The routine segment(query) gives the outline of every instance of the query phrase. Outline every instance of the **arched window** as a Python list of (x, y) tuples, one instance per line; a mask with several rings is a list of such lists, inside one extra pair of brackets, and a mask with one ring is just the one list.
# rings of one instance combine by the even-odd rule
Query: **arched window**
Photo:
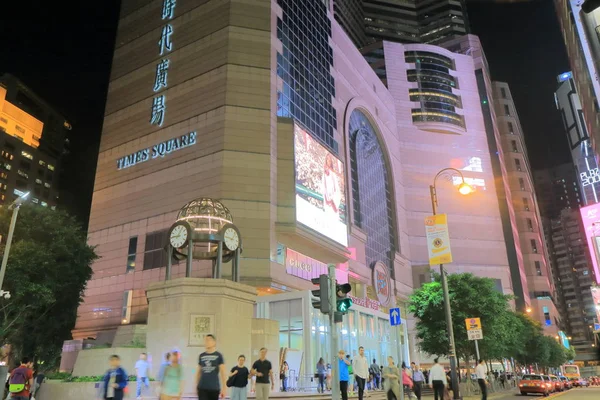
[(368, 266), (377, 261), (381, 261), (388, 265), (393, 277), (393, 263), (397, 246), (394, 209), (392, 201), (392, 188), (390, 182), (390, 177), (382, 148), (374, 128), (367, 116), (359, 110), (354, 110), (351, 115), (349, 126), (351, 175), (354, 221), (367, 235), (366, 250), (366, 260)]

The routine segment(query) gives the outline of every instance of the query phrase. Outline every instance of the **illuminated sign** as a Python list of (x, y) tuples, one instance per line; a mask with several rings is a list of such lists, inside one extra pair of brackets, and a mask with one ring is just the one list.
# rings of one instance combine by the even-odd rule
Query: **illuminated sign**
[(584, 228), (595, 274), (596, 283), (600, 283), (600, 274), (598, 261), (600, 253), (599, 244), (597, 238), (600, 237), (600, 204), (597, 204), (585, 207), (580, 209)]
[[(162, 126), (165, 118), (166, 108), (166, 96), (162, 94), (153, 98), (151, 110), (150, 125)], [(170, 61), (169, 59), (162, 59), (156, 67), (155, 83), (153, 89), (155, 93), (162, 89), (167, 87), (168, 70)], [(166, 24), (161, 31), (161, 36), (158, 42), (159, 52), (161, 56), (171, 51), (173, 45), (171, 39), (173, 32), (173, 28), (171, 24)], [(162, 10), (161, 16), (163, 20), (169, 20), (173, 18), (176, 4), (176, 0), (164, 0)]]
[(289, 274), (309, 281), (314, 278), (318, 278), (322, 274), (328, 274), (328, 268), (327, 264), (321, 262), (299, 253), (289, 248), (286, 251), (286, 272)]
[(580, 177), (582, 184), (583, 187), (585, 187), (592, 184), (600, 182), (600, 173), (599, 168), (594, 168), (584, 172), (580, 173)]
[(389, 269), (387, 265), (380, 261), (378, 261), (372, 265), (372, 283), (374, 288), (378, 299), (380, 304), (386, 306), (390, 303), (392, 293), (391, 292), (391, 282), (390, 278)]
[(594, 308), (596, 316), (596, 322), (600, 323), (600, 287), (592, 287), (591, 289), (593, 304), (594, 302)]
[(303, 129), (296, 125), (295, 130), (296, 220), (302, 224), (345, 246), (348, 244), (348, 237), (345, 211), (346, 207), (344, 169), (342, 162), (338, 159)]
[(566, 72), (561, 74), (560, 74), (558, 78), (559, 82), (563, 82), (568, 80), (572, 78), (572, 73), (570, 72)]
[(197, 134), (196, 132), (191, 132), (180, 137), (179, 137), (165, 141), (153, 146), (136, 152), (121, 158), (117, 160), (117, 169), (120, 170), (148, 161), (150, 159), (154, 159), (159, 157), (163, 157), (173, 152), (196, 144)]

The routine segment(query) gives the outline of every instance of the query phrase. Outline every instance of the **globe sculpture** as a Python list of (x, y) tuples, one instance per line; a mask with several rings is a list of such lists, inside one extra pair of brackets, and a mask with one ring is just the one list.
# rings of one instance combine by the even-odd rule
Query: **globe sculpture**
[(200, 198), (189, 202), (180, 209), (176, 219), (169, 232), (169, 241), (167, 250), (169, 254), (168, 261), (166, 279), (170, 279), (172, 258), (179, 260), (186, 259), (186, 277), (191, 277), (191, 268), (193, 259), (204, 260), (213, 260), (213, 278), (220, 279), (222, 275), (222, 263), (232, 261), (232, 277), (233, 281), (239, 281), (239, 260), (242, 249), (241, 238), (238, 228), (233, 224), (233, 218), (230, 211), (219, 201), (209, 198)]

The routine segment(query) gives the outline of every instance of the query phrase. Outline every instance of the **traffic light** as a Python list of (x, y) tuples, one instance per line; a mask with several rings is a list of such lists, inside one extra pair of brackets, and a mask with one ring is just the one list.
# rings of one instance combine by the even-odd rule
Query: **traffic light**
[(311, 279), (312, 283), (319, 286), (319, 290), (312, 290), (312, 304), (314, 308), (320, 310), (324, 314), (329, 314), (331, 309), (330, 298), (329, 299), (330, 289), (330, 280), (328, 275), (324, 274), (319, 276), (319, 278)]
[(336, 310), (334, 316), (334, 322), (338, 323), (343, 321), (343, 315), (347, 314), (352, 305), (352, 299), (348, 298), (348, 294), (351, 290), (351, 285), (346, 283), (346, 284), (336, 284)]

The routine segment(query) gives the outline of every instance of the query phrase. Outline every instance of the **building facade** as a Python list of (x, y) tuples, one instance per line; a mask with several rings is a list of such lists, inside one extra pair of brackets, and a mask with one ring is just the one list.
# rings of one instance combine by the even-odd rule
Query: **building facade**
[[(351, 282), (354, 306), (347, 318), (340, 338), (351, 354), (357, 352), (357, 337), (363, 337), (370, 356), (379, 360), (404, 346), (405, 356), (417, 357), (410, 315), (404, 332), (387, 331), (388, 307), (399, 306), (403, 310), (416, 282), (425, 282), (429, 266), (424, 221), (430, 214), (429, 186), (437, 172), (448, 167), (458, 168), (477, 189), (469, 198), (458, 194), (456, 177), (438, 181), (439, 212), (448, 212), (454, 262), (447, 267), (450, 272), (467, 272), (496, 279), (498, 290), (511, 295), (513, 291), (495, 178), (489, 134), (494, 135), (493, 119), (485, 117), (481, 92), (492, 93), (480, 52), (462, 54), (431, 45), (384, 42), (382, 59), (387, 66), (387, 88), (334, 17), (333, 3), (328, 6), (321, 0), (299, 0), (224, 0), (176, 2), (144, 0), (124, 0), (122, 5), (89, 225), (90, 244), (96, 245), (100, 259), (95, 263), (73, 335), (75, 339), (108, 338), (120, 325), (145, 324), (147, 312), (146, 286), (164, 278), (166, 234), (180, 207), (196, 197), (219, 198), (229, 209), (244, 239), (241, 273), (243, 283), (255, 286), (260, 296), (255, 316), (280, 320), (280, 347), (304, 346), (306, 373), (310, 373), (329, 336), (310, 322), (323, 317), (310, 308), (306, 294), (327, 263), (337, 264), (338, 280)], [(210, 277), (212, 266), (199, 260), (193, 264), (193, 277)], [(184, 276), (184, 265), (174, 265), (173, 277)]]
[(0, 77), (0, 204), (9, 204), (18, 197), (30, 192), (30, 198), (33, 203), (46, 207), (56, 208), (59, 198), (59, 183), (60, 161), (64, 150), (66, 134), (71, 128), (70, 123), (15, 77), (7, 74)]
[(513, 285), (521, 291), (515, 296), (523, 300), (523, 304), (517, 300), (517, 304), (522, 306), (522, 310), (528, 312), (542, 323), (547, 334), (557, 335), (559, 325), (559, 314), (555, 304), (556, 294), (548, 251), (544, 237), (544, 232), (530, 164), (522, 128), (513, 98), (508, 84), (503, 82), (493, 82), (493, 101), (500, 135), (502, 154), (507, 176), (507, 200), (510, 205), (510, 212), (518, 264), (510, 265), (513, 276)]
[(468, 34), (470, 29), (464, 0), (436, 0), (430, 1), (410, 0), (401, 2), (394, 0), (333, 0), (335, 18), (349, 35), (357, 47), (361, 48), (368, 44), (382, 40), (403, 43), (417, 43), (436, 44)]

